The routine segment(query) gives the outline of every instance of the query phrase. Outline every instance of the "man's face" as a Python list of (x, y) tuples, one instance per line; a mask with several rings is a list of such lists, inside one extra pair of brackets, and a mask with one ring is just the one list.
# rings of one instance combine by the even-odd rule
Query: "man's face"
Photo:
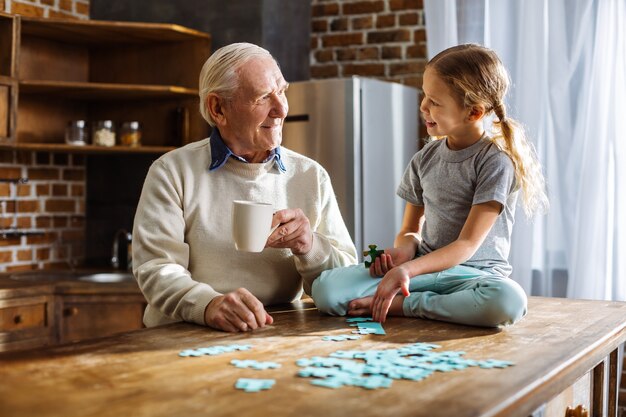
[(270, 57), (257, 57), (250, 60), (240, 67), (238, 71), (239, 87), (232, 99), (226, 101), (223, 107), (224, 121), (217, 125), (225, 142), (234, 153), (253, 163), (263, 162), (271, 150), (281, 145), (283, 123), (288, 111), (288, 105), (285, 93), (288, 85), (274, 60)]

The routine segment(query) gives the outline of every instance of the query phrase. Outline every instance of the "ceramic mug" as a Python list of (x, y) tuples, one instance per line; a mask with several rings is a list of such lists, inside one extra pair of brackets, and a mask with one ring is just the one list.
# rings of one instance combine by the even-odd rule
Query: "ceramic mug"
[(232, 228), (233, 239), (237, 250), (247, 252), (261, 252), (264, 248), (267, 240), (272, 231), (271, 226), (273, 214), (273, 205), (268, 203), (238, 200), (233, 201)]

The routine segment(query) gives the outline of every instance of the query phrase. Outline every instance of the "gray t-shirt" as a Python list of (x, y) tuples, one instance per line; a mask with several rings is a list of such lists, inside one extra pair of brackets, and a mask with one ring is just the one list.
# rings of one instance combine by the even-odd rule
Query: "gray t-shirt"
[(478, 142), (467, 148), (455, 152), (447, 147), (447, 139), (434, 140), (423, 147), (412, 159), (397, 190), (397, 194), (406, 201), (417, 206), (423, 206), (425, 219), (421, 235), (423, 240), (418, 249), (418, 256), (424, 255), (449, 244), (457, 239), (472, 206), (490, 201), (496, 201), (502, 204), (503, 208), (494, 225), (482, 244), (473, 256), (462, 264), (508, 277), (512, 269), (508, 261), (511, 234), (518, 191), (516, 187), (514, 166), (510, 158), (484, 135)]

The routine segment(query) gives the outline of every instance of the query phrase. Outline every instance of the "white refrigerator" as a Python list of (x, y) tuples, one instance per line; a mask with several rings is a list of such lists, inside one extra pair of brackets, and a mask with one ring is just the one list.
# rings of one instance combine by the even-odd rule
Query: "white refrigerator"
[(329, 172), (342, 215), (359, 253), (370, 244), (376, 244), (380, 248), (392, 246), (395, 236), (401, 225), (405, 202), (396, 195), (396, 190), (407, 164), (418, 149), (418, 91), (414, 88), (395, 83), (358, 77), (291, 83), (287, 92), (289, 112), (284, 124), (282, 145), (318, 161)]

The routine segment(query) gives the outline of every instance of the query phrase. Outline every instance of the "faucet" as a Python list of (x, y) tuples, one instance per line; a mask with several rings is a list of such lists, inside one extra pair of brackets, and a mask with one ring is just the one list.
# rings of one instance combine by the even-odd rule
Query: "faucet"
[[(119, 229), (114, 236), (112, 248), (111, 266), (115, 269), (124, 269), (124, 267), (130, 270), (132, 266), (132, 254), (131, 247), (132, 237), (131, 233), (123, 229)], [(119, 251), (119, 245), (120, 237), (123, 237), (126, 248), (126, 265), (121, 265), (120, 261), (121, 261)]]

